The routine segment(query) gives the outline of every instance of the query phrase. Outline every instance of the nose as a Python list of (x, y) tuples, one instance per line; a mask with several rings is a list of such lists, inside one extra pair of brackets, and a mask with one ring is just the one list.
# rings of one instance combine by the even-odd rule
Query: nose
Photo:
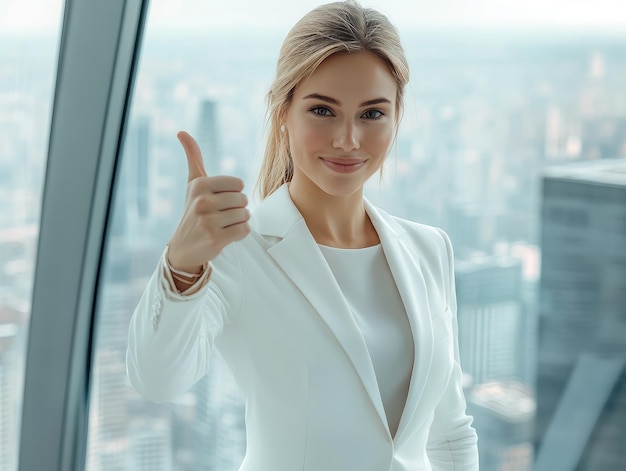
[(341, 149), (344, 153), (360, 149), (359, 128), (352, 121), (348, 121), (338, 126), (334, 137), (333, 146), (336, 149)]

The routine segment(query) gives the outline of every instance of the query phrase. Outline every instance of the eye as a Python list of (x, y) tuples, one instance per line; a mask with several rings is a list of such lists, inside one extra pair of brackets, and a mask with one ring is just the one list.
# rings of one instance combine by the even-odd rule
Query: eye
[(331, 110), (328, 108), (324, 106), (315, 106), (311, 108), (310, 107), (309, 111), (318, 116), (323, 117), (327, 117), (334, 116)]
[(382, 111), (376, 109), (366, 110), (362, 117), (369, 120), (375, 120), (379, 119), (385, 115)]

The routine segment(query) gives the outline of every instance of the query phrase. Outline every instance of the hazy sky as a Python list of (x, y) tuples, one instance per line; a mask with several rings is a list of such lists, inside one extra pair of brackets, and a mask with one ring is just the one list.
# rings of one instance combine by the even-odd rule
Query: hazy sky
[[(375, 7), (383, 11), (402, 29), (427, 25), (440, 26), (495, 27), (504, 26), (555, 26), (562, 27), (623, 28), (626, 32), (626, 0), (389, 0), (362, 0), (362, 4)], [(309, 0), (152, 0), (148, 22), (151, 30), (176, 30), (205, 29), (209, 27), (268, 27), (287, 28), (313, 7), (324, 2)], [(0, 0), (0, 32), (14, 32), (53, 31), (58, 28), (63, 4), (62, 0)]]

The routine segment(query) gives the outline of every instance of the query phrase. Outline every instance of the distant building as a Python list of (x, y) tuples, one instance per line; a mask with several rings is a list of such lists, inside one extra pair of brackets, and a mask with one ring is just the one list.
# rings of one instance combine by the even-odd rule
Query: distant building
[(626, 117), (623, 113), (595, 116), (581, 120), (582, 145), (581, 152), (582, 156), (586, 159), (605, 159), (615, 155), (622, 155), (626, 154)]
[(26, 346), (27, 322), (27, 315), (22, 312), (0, 304), (0, 470), (10, 470), (17, 469), (17, 465), (19, 438), (19, 415), (21, 408), (21, 404), (24, 375), (24, 366), (23, 359)]
[(131, 424), (129, 433), (130, 443), (130, 464), (125, 469), (136, 471), (170, 471), (174, 470), (172, 456), (172, 442), (170, 425), (167, 419), (158, 419), (151, 419), (141, 420)]
[(17, 468), (18, 425), (17, 414), (18, 410), (16, 407), (17, 395), (20, 391), (17, 382), (17, 352), (15, 352), (15, 341), (18, 331), (18, 326), (13, 323), (0, 323), (0, 469), (12, 470)]
[[(559, 422), (559, 406), (573, 393), (565, 394), (588, 382), (577, 378), (581, 357), (590, 355), (620, 362), (626, 355), (626, 159), (612, 159), (564, 165), (546, 170), (543, 183), (542, 234), (542, 273), (540, 285), (539, 352), (537, 391), (538, 406), (536, 436), (540, 456), (556, 456), (560, 453), (569, 453), (568, 445), (550, 440), (542, 442), (548, 430), (554, 430), (554, 421)], [(622, 417), (626, 415), (626, 390), (623, 386), (606, 392), (612, 406), (610, 417), (599, 412), (595, 422), (588, 422), (586, 426), (598, 431), (605, 429), (604, 422), (615, 416)], [(586, 457), (594, 456), (594, 467), (577, 469), (615, 469), (602, 462), (605, 458), (593, 450), (593, 446), (590, 442), (578, 444), (586, 448)], [(613, 439), (622, 444), (626, 442), (626, 429), (623, 425), (613, 430)], [(585, 410), (588, 406), (585, 402), (586, 395), (580, 394), (574, 402), (577, 410)], [(626, 465), (626, 452), (621, 453), (621, 466)], [(559, 450), (541, 449), (545, 447), (562, 446)]]
[[(608, 392), (603, 409), (597, 419), (582, 454), (579, 466), (585, 470), (599, 470), (604, 469), (613, 470), (626, 468), (626, 455), (624, 429), (626, 422), (626, 357), (620, 358), (611, 358), (617, 372), (613, 378), (614, 382), (606, 388)], [(593, 384), (587, 383), (589, 389), (593, 389)], [(618, 368), (621, 360), (621, 372)]]
[(520, 381), (524, 380), (522, 360), (528, 355), (523, 350), (527, 344), (525, 322), (525, 311), (522, 299), (522, 268), (521, 261), (513, 257), (495, 256), (481, 256), (466, 260), (457, 260), (455, 273), (456, 279), (459, 329), (459, 346), (464, 372), (472, 376), (474, 385), (492, 381)]
[(150, 217), (150, 196), (151, 173), (153, 170), (150, 164), (150, 133), (151, 123), (150, 118), (143, 116), (137, 118), (132, 122), (129, 140), (126, 150), (125, 162), (129, 162), (130, 169), (128, 177), (129, 178), (127, 189), (132, 195), (130, 202), (134, 210), (133, 215), (143, 221)]
[[(139, 430), (139, 424), (144, 424), (149, 430), (159, 413), (158, 408), (137, 414), (133, 407), (137, 393), (130, 387), (126, 373), (125, 358), (127, 344), (129, 320), (138, 298), (131, 272), (135, 257), (140, 257), (142, 253), (130, 253), (118, 236), (109, 239), (108, 253), (105, 263), (97, 306), (96, 341), (91, 372), (90, 423), (88, 442), (88, 471), (119, 471), (147, 469), (171, 469), (145, 466), (128, 468), (130, 464), (144, 463), (152, 463), (164, 456), (165, 451), (145, 445), (146, 441), (155, 439), (148, 430)], [(166, 453), (171, 457), (171, 439)], [(143, 448), (138, 451), (133, 448), (135, 444)], [(153, 458), (147, 457), (151, 449), (154, 454)]]
[(218, 105), (216, 101), (206, 99), (201, 101), (200, 105), (197, 135), (197, 141), (202, 153), (206, 170), (209, 175), (217, 175), (221, 173), (221, 162), (220, 145), (218, 121)]
[(30, 312), (33, 283), (33, 277), (34, 261), (36, 256), (39, 230), (38, 225), (33, 224), (22, 226), (15, 226), (5, 230), (0, 230), (0, 306), (10, 307), (24, 313)]
[(245, 411), (243, 399), (230, 370), (218, 351), (214, 350), (207, 375), (195, 385), (192, 391), (196, 399), (196, 412), (192, 426), (195, 434), (194, 453), (197, 465), (208, 471), (237, 471), (244, 456), (246, 447), (245, 434)]
[(474, 418), (474, 423), (479, 435), (479, 455), (481, 469), (488, 470), (527, 471), (531, 469), (533, 460), (533, 448), (532, 444), (533, 430), (533, 423), (536, 406), (532, 391), (526, 386), (516, 381), (501, 382), (497, 381), (478, 385), (467, 395), (468, 405), (468, 411)]
[(626, 461), (626, 451), (624, 447), (624, 424), (626, 424), (626, 355), (612, 356), (582, 353), (578, 358), (548, 427), (543, 437), (535, 465), (534, 471), (567, 471), (571, 470), (588, 471), (609, 471), (625, 469)]
[(92, 390), (90, 406), (90, 427), (88, 440), (89, 458), (89, 471), (126, 471), (129, 458), (129, 429), (128, 425), (130, 416), (128, 411), (130, 395), (124, 380), (124, 370), (120, 367), (119, 352), (112, 349), (106, 348), (95, 353), (94, 364), (92, 371)]
[(150, 143), (151, 121), (149, 117), (138, 117), (131, 122), (128, 130), (122, 156), (120, 169), (116, 184), (110, 232), (111, 236), (121, 236), (130, 232), (136, 231), (135, 227), (148, 222), (152, 215), (152, 209), (151, 205), (153, 180), (154, 165), (150, 158)]

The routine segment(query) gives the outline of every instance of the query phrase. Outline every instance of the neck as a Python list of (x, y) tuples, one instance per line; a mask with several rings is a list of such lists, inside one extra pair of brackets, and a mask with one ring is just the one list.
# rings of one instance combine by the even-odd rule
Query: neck
[(292, 200), (304, 219), (310, 231), (317, 243), (333, 247), (344, 248), (361, 248), (375, 245), (379, 243), (379, 238), (365, 210), (362, 188), (352, 194), (337, 196), (326, 193), (315, 184), (309, 180), (305, 182), (295, 178), (289, 185), (289, 192)]

